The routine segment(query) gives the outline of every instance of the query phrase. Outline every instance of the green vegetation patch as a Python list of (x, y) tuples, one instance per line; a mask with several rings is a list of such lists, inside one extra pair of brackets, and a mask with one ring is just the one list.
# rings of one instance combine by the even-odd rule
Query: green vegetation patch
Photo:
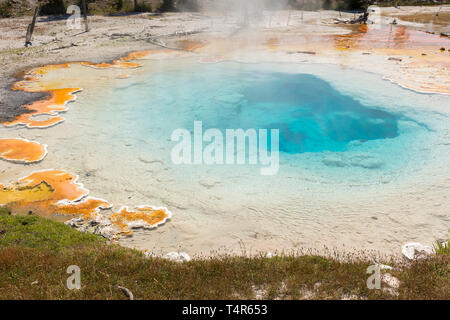
[(16, 246), (49, 250), (60, 250), (63, 248), (73, 247), (83, 245), (94, 245), (104, 243), (104, 239), (98, 236), (91, 234), (85, 234), (75, 230), (64, 224), (35, 216), (18, 216), (10, 215), (6, 209), (0, 208), (0, 247), (12, 247)]

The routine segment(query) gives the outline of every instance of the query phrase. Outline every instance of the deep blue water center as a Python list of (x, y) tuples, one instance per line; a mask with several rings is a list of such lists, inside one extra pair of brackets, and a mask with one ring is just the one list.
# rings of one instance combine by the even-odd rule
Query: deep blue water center
[(153, 65), (150, 73), (142, 80), (132, 82), (115, 89), (111, 101), (114, 106), (114, 114), (132, 120), (136, 137), (156, 136), (167, 142), (175, 129), (182, 128), (192, 130), (194, 121), (202, 121), (203, 129), (216, 128), (225, 133), (225, 129), (280, 129), (279, 147), (281, 152), (292, 154), (311, 152), (334, 151), (345, 151), (349, 142), (396, 138), (399, 134), (398, 115), (384, 111), (378, 106), (366, 106), (351, 96), (342, 94), (326, 81), (313, 75), (299, 73), (295, 74), (249, 69), (238, 64), (185, 64), (182, 68), (172, 67), (167, 62)]
[(291, 153), (330, 151), (344, 151), (348, 142), (357, 140), (364, 141), (378, 139), (392, 138), (398, 136), (397, 117), (393, 114), (377, 109), (364, 106), (358, 101), (349, 96), (342, 95), (327, 82), (314, 76), (306, 74), (288, 74), (277, 73), (264, 76), (267, 80), (257, 82), (243, 89), (243, 101), (237, 108), (236, 117), (227, 121), (227, 125), (231, 126), (248, 122), (244, 119), (251, 119), (253, 126), (259, 128), (280, 129), (280, 151)]

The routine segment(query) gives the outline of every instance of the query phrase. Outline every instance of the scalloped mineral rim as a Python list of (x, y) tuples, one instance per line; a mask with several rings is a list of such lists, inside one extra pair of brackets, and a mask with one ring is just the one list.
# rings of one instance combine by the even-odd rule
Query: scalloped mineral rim
[(101, 214), (101, 210), (109, 209), (113, 206), (105, 200), (88, 196), (89, 191), (78, 181), (78, 177), (63, 171), (55, 170), (36, 171), (28, 176), (21, 179), (15, 184), (8, 186), (0, 186), (0, 206), (5, 206), (17, 213), (25, 214), (30, 212), (43, 216), (62, 215), (68, 218), (80, 217), (87, 221), (104, 221), (108, 219), (111, 223), (111, 227), (116, 235), (131, 235), (134, 228), (141, 228), (152, 229), (166, 222), (171, 217), (171, 213), (166, 207), (140, 206), (133, 210), (123, 207), (117, 212), (109, 216)]
[[(174, 52), (168, 49), (154, 49), (143, 51), (133, 52), (124, 57), (114, 60), (110, 63), (104, 62), (96, 63), (85, 61), (70, 62), (62, 64), (58, 64), (48, 65), (32, 69), (26, 73), (23, 80), (15, 82), (11, 87), (12, 90), (18, 90), (28, 92), (45, 92), (49, 94), (48, 98), (23, 106), (31, 112), (21, 114), (12, 121), (4, 122), (3, 125), (10, 127), (18, 125), (22, 125), (28, 128), (47, 128), (62, 123), (65, 119), (58, 114), (67, 111), (67, 104), (76, 100), (75, 93), (81, 91), (83, 88), (74, 88), (70, 87), (64, 88), (55, 88), (50, 85), (37, 88), (33, 88), (32, 85), (40, 82), (42, 76), (53, 70), (63, 68), (67, 68), (71, 65), (76, 64), (98, 69), (116, 68), (125, 69), (132, 69), (141, 67), (141, 63), (130, 62), (130, 60), (141, 59), (152, 54), (166, 54)], [(47, 115), (49, 119), (41, 120), (37, 120), (33, 117)], [(195, 49), (201, 47), (201, 45), (195, 45), (191, 44), (189, 49)]]
[(0, 158), (14, 163), (20, 163), (29, 164), (39, 162), (43, 160), (47, 153), (47, 146), (40, 143), (19, 138), (12, 139), (0, 139)]

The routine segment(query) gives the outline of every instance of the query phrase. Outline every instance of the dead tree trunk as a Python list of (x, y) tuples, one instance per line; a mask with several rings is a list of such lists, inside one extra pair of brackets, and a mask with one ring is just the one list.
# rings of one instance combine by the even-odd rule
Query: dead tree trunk
[(304, 17), (304, 8), (305, 0), (302, 1), (301, 10), (301, 21), (303, 21)]
[(83, 11), (84, 15), (85, 28), (85, 32), (88, 32), (89, 31), (87, 15), (87, 5), (86, 0), (82, 0)]
[(28, 25), (27, 32), (26, 36), (25, 47), (27, 47), (32, 44), (31, 40), (37, 18), (40, 8), (40, 3), (38, 2), (36, 6), (31, 24)]

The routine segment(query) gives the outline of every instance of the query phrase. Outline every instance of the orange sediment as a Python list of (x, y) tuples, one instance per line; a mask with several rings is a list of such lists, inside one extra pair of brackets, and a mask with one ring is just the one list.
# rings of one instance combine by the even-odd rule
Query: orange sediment
[(137, 68), (143, 66), (139, 63), (129, 61), (132, 60), (137, 60), (142, 59), (151, 54), (160, 53), (166, 53), (171, 52), (171, 50), (165, 49), (159, 49), (157, 50), (150, 50), (134, 52), (130, 53), (126, 56), (112, 61), (112, 63), (108, 63), (104, 62), (100, 63), (85, 62), (81, 62), (80, 61), (81, 65), (95, 68), (103, 69), (107, 68), (116, 67), (125, 69), (130, 68)]
[[(66, 88), (64, 89), (57, 89), (49, 90), (51, 96), (47, 99), (37, 101), (25, 107), (32, 112), (28, 113), (25, 113), (19, 116), (14, 120), (10, 122), (5, 122), (4, 125), (7, 126), (24, 125), (29, 128), (44, 128), (52, 126), (64, 121), (64, 117), (57, 116), (58, 112), (62, 112), (67, 110), (66, 103), (76, 100), (74, 93), (81, 90), (80, 88)], [(49, 118), (45, 120), (34, 120), (33, 117), (39, 115), (49, 115)]]
[(149, 206), (141, 206), (132, 211), (129, 211), (128, 207), (121, 208), (119, 212), (112, 214), (110, 218), (111, 223), (118, 229), (117, 233), (122, 234), (129, 235), (133, 233), (131, 228), (142, 228), (151, 229), (156, 227), (161, 224), (165, 223), (165, 221), (171, 217), (171, 213), (165, 208), (156, 208)]
[(127, 62), (123, 62), (118, 60), (114, 60), (113, 63), (97, 63), (85, 62), (81, 62), (81, 66), (82, 65), (90, 67), (97, 68), (101, 69), (114, 67), (125, 68), (136, 68), (141, 66), (141, 64), (137, 63)]
[(25, 74), (24, 76), (24, 80), (15, 82), (11, 87), (11, 89), (16, 90), (20, 90), (28, 92), (40, 92), (40, 90), (35, 90), (31, 89), (28, 85), (32, 83), (38, 82), (40, 81), (40, 77), (46, 74), (52, 70), (55, 70), (61, 68), (68, 68), (71, 63), (65, 63), (67, 64), (53, 65), (48, 65), (40, 67), (33, 69)]
[[(87, 196), (89, 191), (77, 182), (78, 177), (69, 173), (58, 170), (46, 170), (35, 172), (11, 185), (7, 186), (0, 185), (0, 206), (5, 206), (15, 213), (27, 214), (31, 212), (43, 216), (52, 216), (59, 215), (67, 219), (74, 217), (80, 217), (87, 221), (105, 218), (99, 214), (101, 209), (108, 209), (113, 206), (105, 200)], [(111, 63), (74, 62), (60, 65), (49, 65), (31, 70), (24, 77), (22, 81), (15, 82), (12, 86), (12, 90), (20, 90), (28, 92), (47, 92), (51, 95), (46, 99), (37, 101), (25, 106), (30, 112), (21, 115), (12, 121), (3, 123), (6, 126), (24, 125), (28, 128), (47, 128), (65, 120), (57, 114), (67, 110), (66, 104), (77, 97), (73, 94), (82, 88), (58, 88), (53, 85), (41, 86), (35, 86), (47, 72), (60, 68), (66, 68), (75, 63), (96, 68), (108, 68), (112, 67), (127, 68), (134, 68), (142, 66), (129, 60), (141, 59), (153, 52), (165, 53), (171, 50), (162, 50), (152, 50), (132, 53)], [(125, 207), (111, 216), (111, 225), (116, 235), (123, 234), (131, 234), (133, 227), (153, 228), (166, 221), (170, 216), (170, 212), (164, 208), (140, 207), (134, 212), (129, 212)], [(46, 146), (22, 139), (0, 139), (0, 158), (5, 160), (23, 163), (32, 163), (42, 160), (47, 152)], [(47, 120), (35, 120), (34, 116), (47, 115)], [(130, 76), (122, 74), (117, 78), (126, 78)]]
[[(23, 80), (15, 82), (11, 87), (14, 90), (19, 90), (27, 92), (48, 92), (51, 96), (46, 99), (37, 101), (31, 104), (23, 106), (31, 112), (20, 115), (12, 121), (3, 123), (6, 126), (24, 125), (28, 128), (47, 128), (58, 124), (64, 121), (64, 117), (58, 116), (58, 112), (63, 112), (67, 110), (66, 105), (69, 102), (74, 101), (76, 97), (74, 94), (82, 89), (80, 88), (56, 88), (51, 86), (43, 88), (40, 87), (36, 88), (32, 86), (40, 81), (42, 76), (53, 70), (61, 68), (67, 68), (72, 64), (82, 64), (80, 65), (96, 68), (106, 68), (117, 67), (127, 69), (140, 67), (141, 64), (134, 62), (130, 62), (130, 60), (140, 59), (150, 54), (155, 50), (146, 51), (131, 53), (127, 56), (116, 60), (110, 63), (73, 62), (62, 64), (48, 65), (33, 69), (26, 73)], [(32, 118), (41, 115), (48, 115), (49, 117), (44, 120), (36, 120)], [(158, 52), (164, 52), (168, 50), (156, 50)]]
[(16, 183), (11, 186), (7, 187), (0, 185), (0, 205), (6, 205), (15, 202), (46, 200), (56, 202), (63, 200), (72, 201), (79, 200), (86, 196), (88, 192), (82, 185), (77, 183), (77, 177), (63, 171), (55, 170), (46, 170), (44, 171), (37, 171), (28, 176), (21, 179)]
[(86, 221), (109, 221), (115, 239), (120, 235), (132, 235), (132, 228), (141, 228), (152, 229), (164, 223), (171, 217), (171, 213), (165, 208), (159, 208), (148, 206), (141, 206), (132, 211), (123, 206), (117, 213), (113, 213), (109, 218), (105, 220), (106, 216), (100, 215), (100, 210), (109, 209), (113, 206), (105, 200), (92, 197), (88, 197), (88, 191), (77, 181), (78, 177), (63, 171), (55, 170), (48, 170), (35, 172), (10, 186), (0, 186), (0, 206), (5, 206), (16, 214), (26, 214), (31, 213), (45, 217), (52, 216), (60, 216), (66, 220), (74, 217), (82, 218)]
[(84, 189), (80, 183), (77, 183), (77, 177), (71, 174), (57, 170), (49, 170), (35, 172), (28, 176), (19, 180), (18, 182), (10, 186), (4, 186), (0, 185), (0, 206), (6, 206), (16, 213), (23, 213), (32, 212), (44, 216), (48, 216), (57, 214), (81, 216), (87, 219), (95, 219), (99, 209), (109, 208), (111, 205), (104, 200), (88, 197), (88, 190)]
[(0, 158), (9, 161), (19, 163), (23, 163), (27, 164), (41, 161), (47, 154), (47, 150), (46, 146), (38, 143), (22, 139), (0, 139)]
[[(74, 101), (76, 97), (74, 94), (82, 88), (56, 88), (51, 85), (47, 87), (35, 87), (32, 85), (41, 81), (41, 77), (53, 70), (61, 68), (67, 68), (71, 65), (78, 64), (89, 67), (101, 69), (116, 67), (124, 69), (129, 69), (141, 67), (140, 63), (130, 61), (141, 59), (151, 54), (165, 53), (174, 52), (169, 49), (154, 49), (150, 50), (133, 52), (124, 57), (114, 60), (110, 63), (105, 62), (101, 63), (96, 63), (84, 61), (72, 62), (61, 64), (48, 65), (33, 69), (25, 74), (23, 80), (15, 82), (11, 87), (14, 90), (19, 90), (27, 92), (49, 92), (51, 96), (47, 99), (41, 100), (25, 106), (31, 112), (20, 115), (13, 121), (2, 123), (7, 126), (23, 125), (29, 128), (47, 128), (58, 124), (64, 121), (63, 117), (56, 115), (60, 112), (67, 111), (65, 105), (69, 102)], [(190, 41), (183, 42), (183, 46), (191, 50), (202, 47), (205, 43)], [(32, 118), (40, 115), (49, 115), (49, 118), (41, 121), (35, 120)], [(119, 76), (119, 79), (124, 79), (126, 76)]]
[(15, 213), (22, 214), (26, 214), (30, 212), (37, 215), (44, 217), (62, 215), (60, 216), (66, 220), (75, 217), (79, 217), (85, 219), (86, 221), (97, 220), (99, 219), (99, 211), (102, 209), (107, 209), (112, 206), (104, 200), (88, 197), (79, 202), (68, 204), (58, 204), (58, 203), (46, 200), (30, 202), (31, 201), (23, 201), (11, 203), (5, 206)]
[(59, 170), (47, 170), (43, 171), (39, 171), (35, 172), (30, 175), (19, 180), (18, 184), (29, 187), (37, 185), (44, 182), (51, 186), (53, 190), (51, 196), (47, 199), (55, 201), (67, 200), (68, 201), (75, 201), (81, 199), (88, 194), (88, 190), (85, 189), (81, 183), (77, 183), (78, 177), (69, 173)]

